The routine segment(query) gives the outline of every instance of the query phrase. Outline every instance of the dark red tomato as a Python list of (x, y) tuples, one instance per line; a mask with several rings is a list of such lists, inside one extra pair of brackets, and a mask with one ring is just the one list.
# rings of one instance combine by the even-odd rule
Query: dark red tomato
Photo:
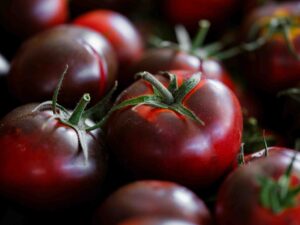
[[(271, 154), (269, 157), (256, 160), (245, 166), (241, 167), (233, 172), (221, 186), (216, 205), (216, 216), (218, 225), (263, 225), (267, 224), (278, 225), (296, 225), (300, 224), (300, 194), (292, 195), (293, 198), (289, 199), (289, 203), (281, 202), (278, 206), (280, 210), (275, 210), (274, 206), (267, 201), (271, 198), (276, 201), (277, 194), (285, 189), (289, 195), (292, 188), (299, 187), (300, 183), (300, 160), (298, 156), (293, 164), (289, 180), (284, 180), (288, 177), (284, 176), (296, 152), (288, 149), (283, 149), (275, 154)], [(285, 200), (285, 194), (283, 194), (283, 200)], [(277, 184), (281, 182), (286, 184)], [(265, 187), (268, 185), (269, 189)]]
[(117, 55), (120, 66), (120, 71), (119, 75), (122, 76), (124, 73), (124, 69), (128, 68), (132, 64), (138, 60), (139, 60), (143, 52), (143, 42), (141, 37), (137, 30), (131, 22), (124, 16), (119, 13), (113, 11), (107, 10), (97, 10), (86, 13), (80, 16), (73, 21), (74, 24), (77, 25), (90, 28), (98, 32), (107, 38), (107, 39), (112, 45)]
[[(261, 48), (247, 54), (244, 64), (246, 74), (247, 74), (249, 82), (254, 86), (266, 92), (275, 93), (279, 91), (293, 86), (295, 83), (300, 82), (300, 61), (290, 52), (282, 31), (275, 31)], [(300, 2), (294, 3), (274, 4), (259, 8), (252, 13), (246, 21), (244, 26), (245, 30), (243, 34), (247, 35), (254, 26), (260, 27), (261, 30), (258, 34), (259, 37), (265, 36), (268, 31), (265, 27), (265, 23), (269, 23), (272, 19), (276, 18), (278, 19), (287, 18), (292, 22), (293, 20), (296, 25), (291, 25), (287, 27), (289, 34), (290, 43), (295, 49), (296, 54), (300, 54), (300, 29), (298, 23), (300, 16)], [(257, 36), (251, 37), (253, 38), (244, 37), (244, 41), (253, 41)]]
[[(182, 102), (183, 106), (190, 110), (205, 123), (205, 126), (169, 109), (162, 109), (147, 105), (140, 105), (119, 110), (112, 114), (107, 124), (107, 139), (112, 152), (123, 167), (131, 174), (139, 178), (151, 178), (172, 180), (192, 188), (204, 188), (210, 186), (228, 172), (231, 164), (235, 159), (240, 147), (242, 132), (242, 112), (238, 101), (234, 94), (224, 85), (217, 81), (203, 78), (184, 98)], [(150, 95), (154, 92), (150, 84), (140, 79), (121, 93), (116, 104), (128, 99), (143, 95)], [(173, 71), (178, 80), (180, 85), (189, 78), (197, 76), (191, 72), (179, 71)], [(165, 86), (170, 82), (163, 76), (156, 76)], [(176, 106), (172, 102), (169, 106)]]
[(78, 99), (85, 93), (90, 93), (92, 97), (93, 102), (97, 102), (112, 86), (116, 78), (117, 62), (112, 48), (105, 38), (99, 34), (86, 28), (82, 28), (74, 26), (66, 25), (54, 28), (39, 34), (25, 42), (13, 60), (10, 73), (8, 77), (9, 84), (11, 91), (17, 98), (23, 102), (28, 102), (41, 101), (51, 99), (52, 94), (61, 75), (67, 64), (69, 67), (68, 72), (65, 78), (66, 81), (60, 95), (60, 101), (66, 105), (75, 105)]
[(239, 1), (235, 0), (212, 0), (208, 1), (204, 0), (188, 0), (184, 1), (180, 0), (165, 0), (165, 12), (171, 21), (176, 24), (182, 24), (187, 27), (191, 28), (197, 28), (198, 21), (202, 19), (206, 19), (216, 25), (224, 24), (236, 9), (238, 5)]
[(210, 214), (203, 201), (197, 197), (194, 193), (186, 188), (175, 183), (164, 181), (158, 181), (150, 180), (148, 181), (138, 181), (122, 187), (110, 196), (97, 211), (94, 224), (116, 225), (125, 220), (140, 217), (163, 217), (167, 218), (180, 219), (194, 223), (203, 225), (207, 225), (211, 224), (211, 219)]
[[(119, 225), (197, 225), (195, 224), (197, 223), (193, 223), (181, 220), (170, 219), (154, 218), (138, 218), (140, 219), (135, 219), (127, 220), (118, 224)], [(202, 225), (200, 224), (198, 224), (197, 222), (198, 225)]]
[[(220, 81), (223, 83), (235, 92), (236, 88), (228, 73), (222, 64), (222, 63), (212, 58), (209, 58), (201, 60), (200, 58), (190, 53), (183, 51), (178, 51), (171, 48), (159, 48), (155, 49), (151, 49), (145, 52), (141, 59), (133, 66), (131, 76), (136, 73), (142, 71), (147, 71), (151, 73), (156, 73), (160, 71), (181, 70), (186, 70), (195, 72), (200, 71), (207, 78)], [(127, 78), (127, 80), (132, 80), (132, 78)]]
[(11, 32), (16, 34), (22, 37), (27, 37), (44, 30), (57, 25), (62, 24), (66, 22), (68, 18), (68, 0), (2, 0), (0, 4), (0, 20), (2, 25)]
[(78, 133), (71, 127), (64, 124), (57, 119), (53, 118), (53, 114), (51, 110), (34, 110), (37, 105), (33, 104), (29, 104), (20, 107), (14, 110), (1, 120), (0, 125), (0, 143), (1, 147), (0, 154), (0, 192), (1, 196), (14, 201), (19, 204), (28, 207), (40, 210), (47, 209), (55, 210), (59, 208), (70, 207), (94, 198), (99, 194), (106, 170), (106, 160), (98, 131), (87, 132), (83, 135), (87, 149), (88, 157), (86, 158), (83, 150), (80, 145)]

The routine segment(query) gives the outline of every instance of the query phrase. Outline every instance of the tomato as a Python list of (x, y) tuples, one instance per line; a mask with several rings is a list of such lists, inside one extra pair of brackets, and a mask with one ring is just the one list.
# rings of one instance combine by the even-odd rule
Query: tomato
[[(192, 72), (178, 71), (173, 71), (179, 85), (183, 85), (182, 92), (184, 87), (183, 82), (190, 82), (189, 79), (198, 80), (193, 90), (185, 90), (188, 94), (179, 101), (173, 92), (168, 94), (176, 98), (167, 103), (167, 98), (163, 97), (163, 102), (144, 104), (139, 102), (134, 106), (130, 106), (114, 111), (107, 123), (107, 140), (111, 151), (117, 160), (129, 174), (139, 178), (151, 178), (172, 180), (195, 189), (208, 187), (218, 180), (227, 173), (239, 150), (241, 142), (242, 130), (242, 115), (240, 106), (236, 97), (228, 88), (218, 81), (203, 78), (198, 84), (199, 75)], [(153, 88), (147, 81), (139, 80), (123, 91), (115, 105), (134, 98), (140, 96), (153, 94)], [(164, 87), (170, 84), (168, 80), (162, 75), (157, 77)], [(183, 109), (187, 113), (181, 113)]]
[(105, 38), (99, 34), (88, 29), (69, 25), (63, 25), (41, 33), (25, 42), (20, 49), (12, 61), (11, 70), (8, 79), (10, 90), (19, 100), (25, 103), (50, 99), (61, 74), (67, 64), (69, 67), (64, 88), (61, 92), (60, 97), (62, 103), (69, 106), (74, 106), (83, 93), (87, 92), (91, 94), (93, 102), (97, 102), (112, 86), (116, 78), (117, 64), (116, 58), (113, 50), (111, 46)]
[(116, 225), (125, 220), (140, 217), (158, 217), (165, 218), (180, 219), (198, 224), (207, 225), (211, 224), (211, 219), (210, 214), (203, 201), (197, 197), (194, 193), (186, 188), (175, 183), (164, 181), (149, 180), (147, 181), (140, 181), (134, 182), (122, 187), (106, 199), (104, 203), (99, 207), (96, 213), (94, 224)]
[(132, 64), (138, 60), (141, 56), (143, 52), (143, 42), (141, 37), (137, 30), (131, 22), (124, 16), (116, 12), (108, 10), (95, 10), (81, 15), (74, 20), (73, 24), (81, 26), (90, 28), (98, 32), (107, 38), (107, 39), (112, 45), (117, 55), (120, 66), (119, 74), (121, 81), (125, 70)]
[[(145, 52), (141, 59), (133, 66), (131, 75), (141, 71), (147, 71), (152, 73), (156, 73), (160, 71), (181, 70), (186, 70), (195, 72), (199, 71), (202, 72), (205, 77), (216, 80), (220, 81), (230, 88), (231, 90), (236, 91), (235, 85), (231, 79), (229, 74), (221, 62), (217, 60), (212, 58), (208, 58), (202, 59), (188, 52), (181, 50), (177, 50), (170, 48), (159, 48), (155, 49), (151, 49)], [(127, 80), (131, 80), (128, 77)]]
[[(249, 81), (253, 86), (265, 92), (273, 94), (285, 89), (293, 86), (295, 83), (300, 82), (300, 77), (298, 72), (300, 68), (300, 61), (297, 59), (300, 52), (300, 30), (299, 26), (300, 6), (299, 2), (287, 3), (267, 5), (254, 11), (245, 21), (243, 34), (249, 35), (251, 30), (252, 30), (256, 27), (259, 30), (257, 34), (250, 37), (244, 37), (244, 41), (253, 41), (257, 38), (264, 38), (265, 42), (261, 47), (247, 54), (244, 60), (244, 68)], [(271, 32), (269, 27), (272, 22), (275, 25), (274, 20), (283, 25), (276, 25), (277, 27), (275, 31)], [(284, 31), (288, 37), (288, 44), (284, 36)]]
[(191, 223), (186, 221), (178, 220), (169, 219), (155, 218), (142, 218), (138, 219), (135, 219), (127, 220), (124, 222), (119, 223), (118, 225), (166, 225), (170, 224), (179, 225), (196, 225), (195, 223)]
[(225, 23), (229, 17), (233, 14), (238, 5), (239, 1), (235, 0), (212, 0), (208, 1), (204, 0), (188, 0), (184, 1), (180, 0), (165, 0), (165, 5), (164, 9), (167, 16), (173, 23), (178, 24), (182, 24), (187, 27), (192, 28), (197, 28), (198, 20), (205, 19), (220, 27), (220, 25)]
[[(37, 104), (28, 104), (17, 108), (2, 119), (0, 123), (0, 143), (1, 147), (0, 154), (0, 195), (5, 198), (23, 206), (40, 210), (49, 209), (54, 210), (71, 207), (91, 200), (99, 195), (106, 171), (106, 157), (103, 146), (103, 142), (99, 134), (99, 130), (87, 131), (82, 126), (83, 120), (74, 117), (76, 110), (71, 114), (59, 108), (50, 110), (46, 105), (37, 107)], [(87, 120), (84, 122), (89, 125), (93, 125), (93, 121)], [(78, 105), (82, 106), (82, 99)]]
[(68, 0), (5, 0), (0, 2), (0, 19), (2, 26), (3, 26), (10, 31), (22, 37), (27, 37), (44, 30), (57, 25), (67, 22), (68, 16)]
[[(272, 154), (268, 157), (251, 162), (251, 164), (241, 167), (233, 172), (221, 186), (216, 205), (217, 225), (236, 225), (240, 224), (249, 225), (253, 224), (258, 225), (270, 224), (277, 225), (300, 224), (300, 220), (299, 213), (300, 209), (299, 202), (300, 197), (299, 192), (291, 193), (294, 188), (299, 188), (300, 182), (300, 170), (299, 157), (296, 158), (292, 165), (292, 170), (287, 169), (291, 166), (292, 160), (296, 153), (295, 151), (288, 149), (283, 149), (275, 154)], [(278, 196), (281, 191), (282, 196)], [(290, 198), (288, 199), (287, 194)]]

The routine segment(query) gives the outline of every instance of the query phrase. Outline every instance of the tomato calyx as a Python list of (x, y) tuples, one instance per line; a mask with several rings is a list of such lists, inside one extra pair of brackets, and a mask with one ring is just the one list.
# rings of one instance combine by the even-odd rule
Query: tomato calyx
[(294, 207), (296, 204), (296, 198), (298, 194), (299, 196), (300, 190), (300, 186), (290, 187), (291, 181), (291, 175), (294, 163), (297, 156), (297, 152), (293, 157), (288, 167), (283, 175), (277, 180), (267, 177), (259, 177), (258, 180), (261, 186), (260, 197), (260, 202), (263, 207), (272, 210), (273, 213), (277, 214), (288, 208)]
[(94, 106), (87, 110), (85, 110), (87, 106), (91, 100), (90, 94), (86, 93), (84, 94), (73, 111), (71, 112), (57, 102), (60, 89), (61, 89), (64, 78), (68, 70), (68, 65), (67, 65), (61, 77), (55, 90), (51, 101), (46, 101), (38, 105), (32, 112), (39, 112), (47, 110), (52, 110), (53, 115), (51, 116), (49, 120), (57, 119), (63, 124), (73, 129), (77, 134), (81, 150), (83, 151), (84, 156), (86, 163), (88, 160), (88, 150), (86, 136), (86, 132), (101, 128), (100, 126), (95, 127), (87, 125), (87, 120), (95, 114), (100, 113), (101, 116), (106, 113), (106, 107), (110, 100), (114, 91), (116, 90), (117, 82), (115, 85), (105, 97)]
[[(216, 59), (222, 60), (230, 58), (245, 52), (252, 52), (264, 46), (270, 40), (271, 40), (274, 35), (278, 34), (282, 36), (288, 49), (290, 53), (295, 59), (300, 60), (300, 55), (297, 51), (293, 43), (293, 39), (292, 30), (299, 27), (299, 22), (295, 19), (291, 18), (287, 16), (274, 16), (269, 18), (266, 22), (260, 23), (259, 22), (252, 25), (248, 34), (249, 39), (257, 38), (252, 42), (247, 42), (220, 53), (216, 55)], [(263, 34), (259, 33), (263, 30)]]
[(194, 39), (192, 41), (188, 32), (184, 26), (180, 25), (175, 26), (175, 31), (177, 43), (160, 39), (159, 37), (153, 37), (149, 40), (153, 46), (157, 48), (168, 48), (173, 49), (177, 51), (181, 51), (197, 57), (203, 60), (208, 58), (213, 57), (218, 54), (218, 52), (222, 50), (227, 43), (231, 41), (226, 39), (221, 42), (216, 42), (204, 45), (205, 40), (210, 27), (210, 22), (207, 20), (199, 20), (199, 29)]
[(148, 72), (144, 71), (136, 74), (137, 79), (139, 77), (145, 81), (151, 84), (153, 89), (153, 94), (145, 95), (140, 96), (126, 100), (112, 107), (110, 111), (107, 114), (95, 127), (102, 126), (113, 112), (125, 108), (129, 106), (136, 107), (143, 105), (153, 106), (152, 107), (164, 109), (168, 109), (186, 117), (198, 123), (203, 126), (206, 124), (201, 120), (194, 112), (183, 105), (183, 101), (186, 96), (198, 85), (201, 79), (201, 73), (196, 73), (192, 75), (189, 79), (185, 80), (181, 86), (178, 86), (178, 81), (176, 75), (168, 72), (162, 72), (159, 74), (167, 76), (171, 80), (167, 88), (154, 76)]

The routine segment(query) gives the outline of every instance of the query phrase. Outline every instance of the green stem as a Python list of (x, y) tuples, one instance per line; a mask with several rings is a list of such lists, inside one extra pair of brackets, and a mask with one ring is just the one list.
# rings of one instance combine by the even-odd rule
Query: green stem
[(207, 20), (201, 20), (199, 23), (199, 30), (197, 34), (195, 39), (193, 40), (192, 47), (192, 51), (194, 51), (198, 48), (202, 47), (206, 37), (209, 29), (210, 27), (210, 22)]
[(68, 120), (68, 123), (73, 124), (71, 125), (77, 126), (81, 119), (85, 109), (87, 105), (90, 101), (91, 99), (89, 94), (84, 94), (83, 96), (77, 105), (75, 109)]
[(163, 98), (163, 102), (167, 104), (168, 105), (170, 105), (174, 103), (174, 98), (172, 93), (158, 80), (153, 75), (148, 72), (141, 72), (135, 75), (138, 77), (140, 77), (145, 80), (152, 84), (159, 92), (162, 98)]

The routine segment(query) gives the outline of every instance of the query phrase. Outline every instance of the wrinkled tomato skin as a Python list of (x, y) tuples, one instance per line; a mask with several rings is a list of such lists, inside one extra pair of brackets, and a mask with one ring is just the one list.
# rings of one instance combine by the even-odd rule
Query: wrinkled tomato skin
[[(146, 51), (140, 60), (133, 66), (131, 75), (141, 71), (147, 71), (154, 74), (160, 71), (180, 70), (184, 70), (196, 72), (202, 72), (205, 77), (210, 79), (217, 80), (223, 83), (233, 91), (237, 91), (235, 85), (231, 79), (229, 74), (224, 67), (222, 63), (212, 58), (202, 60), (199, 58), (193, 55), (183, 51), (179, 51), (168, 48), (153, 49)], [(128, 78), (128, 80), (132, 80), (132, 78)]]
[(106, 37), (113, 47), (117, 55), (120, 66), (120, 76), (124, 72), (123, 69), (125, 69), (138, 60), (141, 56), (143, 52), (143, 42), (141, 37), (137, 30), (131, 22), (124, 16), (119, 13), (109, 10), (95, 10), (82, 15), (76, 18), (73, 22), (73, 24), (89, 28), (94, 30)]
[[(266, 158), (257, 159), (256, 161), (252, 161), (249, 165), (243, 166), (233, 172), (221, 186), (216, 205), (216, 216), (218, 225), (263, 225), (267, 224), (278, 225), (296, 225), (300, 224), (300, 215), (299, 196), (297, 199), (297, 204), (295, 207), (287, 209), (278, 214), (274, 214), (271, 210), (262, 207), (259, 200), (260, 198), (260, 187), (258, 181), (258, 176), (269, 177), (277, 180), (282, 175), (283, 175), (291, 161), (295, 153), (295, 151), (288, 149), (283, 149), (278, 151)], [(300, 183), (300, 159), (298, 157), (294, 165), (292, 175), (292, 185), (297, 187)]]
[[(203, 126), (172, 111), (164, 109), (159, 109), (144, 105), (133, 108), (128, 108), (115, 112), (108, 121), (107, 127), (107, 140), (112, 152), (120, 163), (129, 173), (134, 175), (139, 178), (148, 178), (165, 179), (174, 181), (195, 189), (208, 187), (219, 179), (228, 172), (230, 165), (235, 159), (240, 147), (242, 131), (242, 115), (240, 106), (236, 97), (228, 88), (218, 81), (203, 79), (192, 92), (183, 101), (185, 106), (191, 110), (206, 123)], [(132, 85), (119, 96), (117, 103), (130, 98), (152, 93), (151, 86), (143, 81), (140, 80)], [(188, 72), (182, 72), (170, 71), (176, 74), (181, 81), (191, 76), (194, 73)], [(167, 80), (161, 76), (157, 76), (166, 86)]]
[(0, 127), (0, 143), (1, 147), (0, 154), (0, 195), (5, 198), (23, 206), (35, 209), (42, 210), (46, 209), (55, 210), (67, 207), (71, 207), (91, 200), (99, 194), (106, 170), (106, 157), (97, 131), (87, 133), (85, 137), (87, 142), (89, 156), (86, 162), (81, 148), (79, 144), (78, 137), (74, 129), (64, 125), (56, 119), (51, 119), (52, 111), (45, 111), (31, 112), (38, 105), (31, 104), (18, 107), (1, 120)]
[(197, 27), (199, 20), (204, 19), (208, 20), (218, 27), (226, 22), (226, 18), (227, 20), (237, 8), (239, 2), (236, 0), (212, 0), (208, 1), (204, 0), (188, 0), (184, 1), (180, 0), (165, 0), (164, 9), (167, 16), (173, 24), (182, 24), (187, 27), (191, 29), (197, 29)]
[(210, 213), (202, 200), (197, 197), (193, 192), (188, 189), (173, 182), (153, 180), (147, 180), (145, 181), (140, 181), (134, 182), (122, 187), (106, 199), (102, 205), (97, 210), (94, 221), (94, 225), (98, 225), (102, 224), (109, 225), (116, 225), (121, 222), (132, 218), (143, 217), (147, 217), (151, 218), (155, 217), (179, 219), (202, 225), (211, 225), (211, 218)]
[(11, 32), (21, 37), (27, 37), (60, 24), (67, 22), (68, 16), (68, 0), (5, 0), (0, 2), (0, 20), (3, 26)]
[(25, 42), (20, 49), (12, 62), (11, 69), (8, 79), (10, 90), (20, 101), (25, 103), (39, 101), (43, 101), (51, 98), (61, 76), (68, 64), (68, 68), (63, 87), (60, 93), (60, 102), (68, 106), (74, 106), (84, 93), (90, 93), (93, 102), (97, 102), (112, 86), (116, 78), (117, 63), (115, 55), (112, 48), (105, 38), (99, 34), (88, 29), (68, 25), (63, 25), (41, 33)]
[(166, 225), (170, 224), (179, 225), (196, 225), (196, 223), (191, 223), (186, 221), (180, 220), (171, 219), (155, 218), (137, 218), (139, 219), (135, 219), (127, 220), (118, 224), (119, 225)]

